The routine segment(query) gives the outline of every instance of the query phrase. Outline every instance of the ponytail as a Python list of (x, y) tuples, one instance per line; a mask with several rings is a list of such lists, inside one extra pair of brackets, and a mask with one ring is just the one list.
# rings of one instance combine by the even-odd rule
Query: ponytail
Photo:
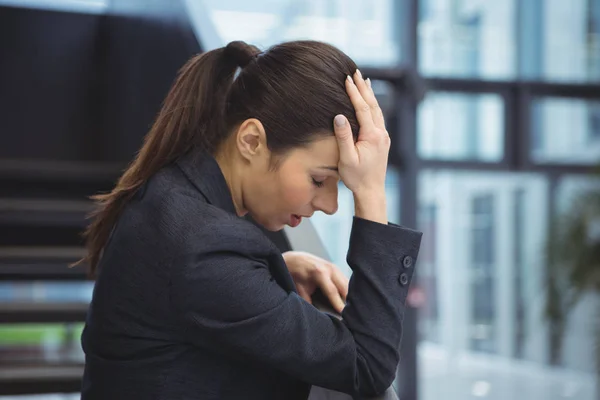
[(154, 124), (146, 136), (139, 152), (118, 181), (115, 188), (109, 193), (92, 196), (97, 208), (89, 216), (91, 222), (83, 235), (86, 243), (87, 256), (75, 264), (88, 263), (90, 276), (94, 276), (103, 250), (114, 226), (123, 209), (139, 188), (143, 185), (157, 172), (193, 148), (197, 148), (213, 153), (226, 136), (224, 114), (226, 97), (238, 67), (244, 67), (254, 59), (259, 52), (257, 48), (242, 42), (232, 42), (227, 46), (193, 57), (183, 67), (168, 94)]

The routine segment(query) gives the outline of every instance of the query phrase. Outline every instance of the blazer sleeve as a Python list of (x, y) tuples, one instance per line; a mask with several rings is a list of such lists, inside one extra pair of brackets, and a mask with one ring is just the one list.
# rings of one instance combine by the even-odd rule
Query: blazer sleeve
[[(382, 394), (392, 383), (399, 360), (399, 351), (405, 302), (421, 240), (422, 233), (394, 225), (386, 225), (354, 217), (347, 260), (353, 271), (346, 306), (342, 313), (342, 320), (319, 311), (295, 293), (286, 291), (272, 278), (267, 260), (251, 257), (234, 250), (221, 250), (198, 254), (191, 254), (176, 261), (187, 265), (173, 267), (170, 295), (174, 312), (182, 318), (195, 345), (216, 349), (225, 355), (265, 363), (307, 383), (357, 396), (372, 396)], [(212, 235), (219, 242), (240, 241), (240, 233), (217, 229)]]

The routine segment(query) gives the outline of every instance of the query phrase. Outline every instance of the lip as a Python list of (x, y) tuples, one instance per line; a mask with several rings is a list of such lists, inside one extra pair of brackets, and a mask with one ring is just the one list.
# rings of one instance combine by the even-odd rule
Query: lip
[(302, 221), (302, 217), (301, 215), (291, 214), (289, 220), (289, 226), (293, 228), (297, 227), (301, 222)]
[(289, 217), (288, 225), (292, 226), (290, 227), (295, 227), (299, 225), (301, 222), (303, 218), (308, 218), (312, 217), (313, 214), (308, 215), (296, 214), (290, 214)]

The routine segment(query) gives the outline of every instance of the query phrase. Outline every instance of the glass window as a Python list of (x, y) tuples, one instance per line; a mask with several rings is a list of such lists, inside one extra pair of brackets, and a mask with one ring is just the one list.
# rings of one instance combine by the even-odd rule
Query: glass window
[(441, 334), (439, 328), (438, 273), (436, 269), (438, 265), (437, 260), (438, 231), (437, 227), (438, 215), (438, 207), (436, 201), (424, 201), (419, 205), (418, 220), (418, 224), (419, 228), (423, 233), (421, 245), (418, 258), (418, 263), (419, 285), (427, 295), (419, 311), (419, 334), (424, 340), (439, 343)]
[(393, 20), (395, 3), (391, 0), (290, 0), (286, 1), (272, 0), (265, 0), (249, 2), (245, 0), (204, 0), (222, 45), (234, 40), (244, 40), (264, 49), (279, 42), (300, 39), (309, 39), (326, 41), (342, 49), (358, 63), (364, 65), (385, 66), (398, 64), (400, 57), (400, 51)]
[(0, 400), (80, 400), (82, 394), (72, 394), (57, 393), (53, 394), (33, 395), (4, 396), (0, 396)]
[(471, 239), (470, 254), (471, 258), (470, 269), (471, 314), (470, 319), (470, 349), (477, 351), (496, 352), (496, 321), (495, 280), (495, 264), (496, 258), (495, 253), (495, 209), (496, 205), (494, 193), (473, 194), (471, 199), (470, 212), (470, 231)]
[(464, 160), (477, 160), (490, 162), (499, 161), (503, 158), (504, 128), (504, 104), (502, 98), (495, 94), (484, 94), (478, 95), (444, 92), (430, 93), (421, 104), (418, 111), (418, 125), (417, 140), (419, 157), (429, 159)]
[(420, 56), (419, 65), (420, 71), (426, 75), (491, 79), (514, 79), (518, 77), (531, 80), (578, 81), (600, 81), (600, 2), (596, 0), (538, 0), (518, 1), (512, 0), (494, 1), (472, 0), (421, 0), (418, 35)]
[(577, 99), (557, 98), (538, 98), (532, 102), (531, 136), (531, 156), (534, 162), (542, 163), (594, 164), (600, 162), (600, 102)]
[(525, 250), (523, 232), (527, 229), (525, 225), (527, 222), (526, 206), (527, 194), (522, 188), (517, 188), (512, 192), (513, 226), (514, 247), (513, 252), (513, 261), (515, 300), (512, 312), (515, 322), (513, 353), (513, 357), (518, 358), (524, 358), (529, 330), (527, 327), (527, 286), (530, 277), (525, 272), (526, 267), (525, 260)]
[[(537, 45), (539, 49), (535, 54), (541, 59), (537, 62), (532, 60), (538, 67), (536, 78), (550, 80), (573, 81), (600, 81), (600, 2), (596, 0), (571, 0), (567, 2), (560, 0), (546, 0), (542, 2), (536, 0), (530, 4), (523, 4), (523, 7), (532, 7), (535, 3), (539, 8), (532, 13), (536, 20), (526, 21), (523, 28), (525, 34), (532, 34), (540, 39)], [(531, 30), (540, 30), (537, 35)]]
[[(597, 272), (600, 265), (597, 255), (598, 247), (600, 243), (600, 175), (593, 176), (567, 175), (560, 180), (555, 194), (556, 200), (557, 223), (555, 227), (554, 256), (555, 262), (550, 265), (549, 273), (559, 290), (553, 293), (554, 304), (562, 304), (561, 311), (556, 320), (560, 325), (565, 324), (565, 328), (556, 330), (554, 337), (557, 343), (550, 349), (550, 356), (556, 364), (566, 369), (583, 371), (596, 376), (596, 368), (600, 367), (600, 351), (592, 351), (600, 342), (600, 324), (598, 318), (598, 307), (597, 296), (600, 286)], [(577, 295), (578, 300), (573, 305), (567, 306), (571, 295)]]
[[(584, 359), (581, 352), (593, 348), (590, 306), (568, 324), (562, 367), (551, 366), (549, 355), (551, 346), (548, 321), (545, 316), (546, 276), (545, 248), (549, 224), (548, 181), (538, 174), (436, 170), (420, 171), (418, 180), (419, 228), (425, 233), (419, 260), (419, 278), (424, 276), (425, 302), (418, 314), (420, 338), (418, 348), (419, 398), (430, 400), (445, 398), (460, 399), (478, 397), (519, 400), (575, 398), (585, 400), (595, 400), (595, 377), (589, 355)], [(575, 183), (564, 182), (559, 193), (573, 193)]]
[(0, 283), (0, 302), (83, 302), (87, 302), (91, 301), (94, 282), (48, 282), (40, 281), (38, 282), (4, 282)]
[(515, 0), (492, 1), (470, 0), (421, 0), (419, 3), (421, 8), (418, 28), (419, 70), (425, 75), (460, 77), (473, 77), (489, 79), (509, 79), (515, 76), (516, 45), (515, 26), (516, 4)]
[(13, 6), (38, 9), (43, 9), (64, 11), (73, 12), (80, 12), (98, 14), (105, 12), (108, 7), (109, 0), (0, 0), (0, 6)]

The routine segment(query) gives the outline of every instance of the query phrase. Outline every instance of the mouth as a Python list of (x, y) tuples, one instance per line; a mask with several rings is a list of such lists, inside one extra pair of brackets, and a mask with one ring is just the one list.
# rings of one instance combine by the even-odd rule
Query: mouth
[(290, 217), (289, 225), (293, 228), (297, 227), (301, 223), (302, 219), (302, 216), (295, 214), (291, 214)]
[(303, 218), (310, 218), (315, 213), (312, 213), (308, 215), (295, 214), (291, 214), (289, 218), (288, 225), (292, 227), (292, 228), (297, 227), (301, 223)]

